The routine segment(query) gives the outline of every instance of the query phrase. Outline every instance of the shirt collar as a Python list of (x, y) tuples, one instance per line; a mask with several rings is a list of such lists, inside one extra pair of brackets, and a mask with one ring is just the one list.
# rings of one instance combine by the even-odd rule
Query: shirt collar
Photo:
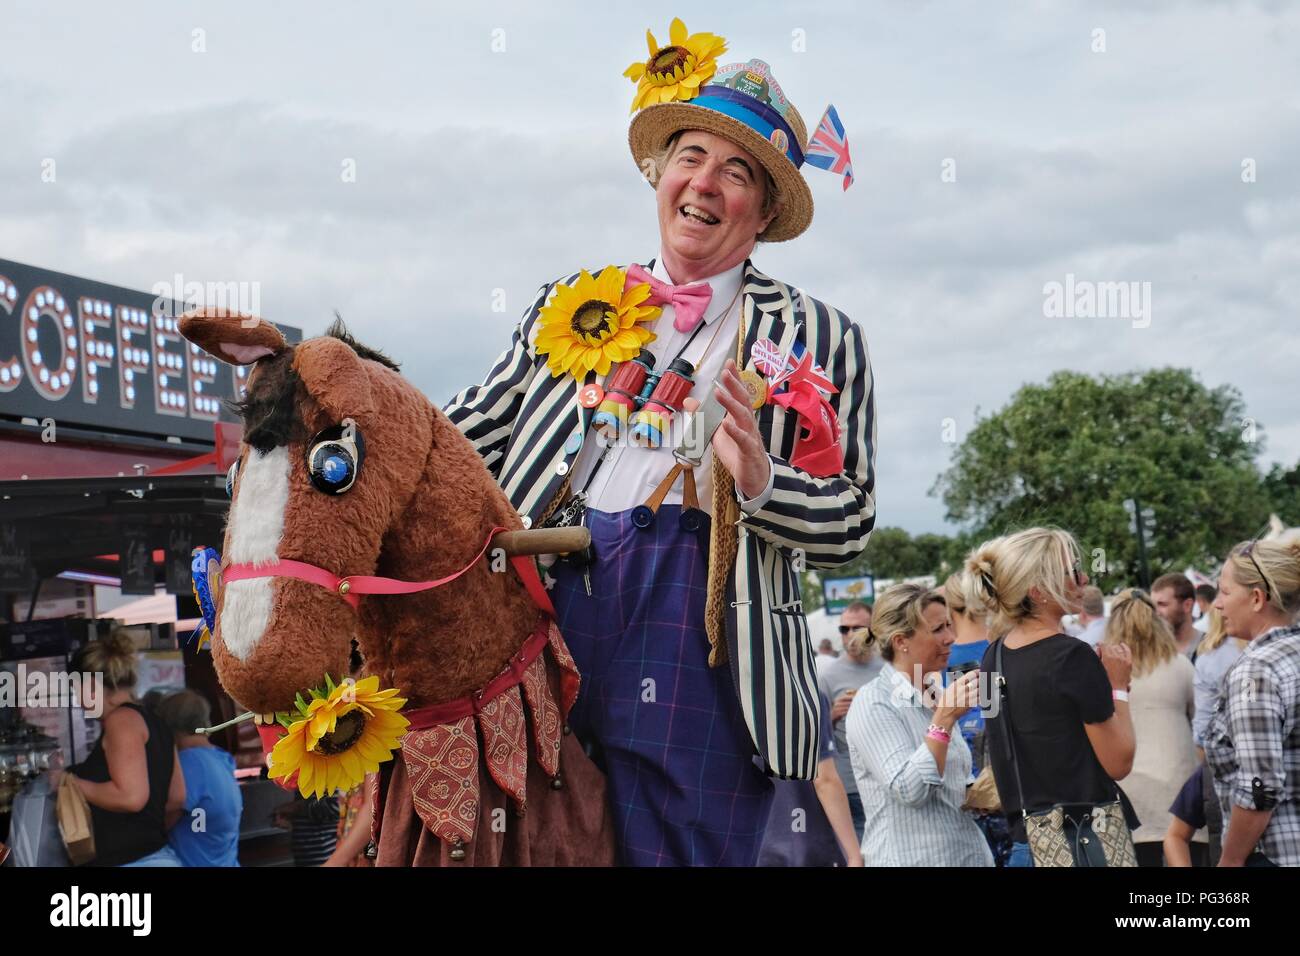
[(1272, 628), (1253, 641), (1248, 647), (1257, 648), (1273, 641), (1287, 637), (1300, 635), (1300, 625), (1290, 625), (1288, 626), (1280, 626)]
[[(709, 325), (722, 316), (721, 311), (723, 305), (733, 300), (741, 286), (745, 265), (744, 261), (719, 274), (696, 281), (711, 285), (712, 292), (709, 307), (705, 309), (704, 322)], [(651, 274), (657, 280), (671, 284), (676, 284), (666, 271), (662, 253), (655, 259)]]

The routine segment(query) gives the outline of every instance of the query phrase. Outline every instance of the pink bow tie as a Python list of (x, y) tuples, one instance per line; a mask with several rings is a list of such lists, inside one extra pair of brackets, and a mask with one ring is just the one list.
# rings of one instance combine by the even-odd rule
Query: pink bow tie
[(698, 326), (711, 299), (712, 289), (708, 283), (695, 283), (676, 286), (660, 281), (638, 265), (630, 265), (627, 271), (627, 281), (629, 285), (648, 283), (652, 290), (647, 302), (660, 306), (671, 304), (674, 309), (674, 327), (681, 332), (691, 332)]

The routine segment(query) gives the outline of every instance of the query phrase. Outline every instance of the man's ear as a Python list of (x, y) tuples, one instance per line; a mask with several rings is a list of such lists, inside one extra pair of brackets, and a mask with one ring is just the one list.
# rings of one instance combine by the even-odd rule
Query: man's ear
[(285, 338), (275, 326), (266, 320), (217, 308), (200, 308), (186, 313), (179, 318), (179, 330), (183, 337), (213, 357), (233, 365), (248, 366), (264, 358), (280, 354), (288, 347)]
[(373, 410), (373, 396), (366, 364), (349, 345), (336, 338), (324, 336), (306, 341), (296, 347), (293, 365), (307, 391), (336, 423), (344, 418), (368, 418)]

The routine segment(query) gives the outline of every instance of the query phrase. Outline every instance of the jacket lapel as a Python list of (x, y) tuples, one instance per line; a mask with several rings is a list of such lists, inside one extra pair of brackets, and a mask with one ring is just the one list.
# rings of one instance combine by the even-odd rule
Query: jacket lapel
[[(706, 594), (706, 631), (710, 644), (709, 664), (715, 668), (727, 662), (726, 626), (728, 582), (735, 568), (739, 544), (737, 526), (740, 514), (733, 478), (714, 454), (712, 458), (713, 495), (708, 576)], [(747, 368), (754, 343), (763, 338), (771, 338), (783, 352), (790, 347), (798, 328), (793, 318), (794, 309), (784, 285), (769, 278), (747, 261), (742, 286), (742, 334), (738, 335), (735, 359), (739, 368)]]

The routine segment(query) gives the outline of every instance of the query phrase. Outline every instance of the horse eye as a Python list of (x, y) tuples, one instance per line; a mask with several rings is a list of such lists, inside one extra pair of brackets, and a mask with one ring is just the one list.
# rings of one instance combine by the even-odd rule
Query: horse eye
[(357, 479), (361, 463), (364, 457), (364, 442), (355, 428), (348, 431), (339, 425), (320, 432), (313, 440), (308, 453), (307, 468), (311, 483), (318, 490), (329, 495), (339, 495), (348, 491)]
[(228, 497), (233, 498), (233, 493), (238, 471), (238, 461), (236, 460), (228, 470), (225, 481), (225, 489)]

